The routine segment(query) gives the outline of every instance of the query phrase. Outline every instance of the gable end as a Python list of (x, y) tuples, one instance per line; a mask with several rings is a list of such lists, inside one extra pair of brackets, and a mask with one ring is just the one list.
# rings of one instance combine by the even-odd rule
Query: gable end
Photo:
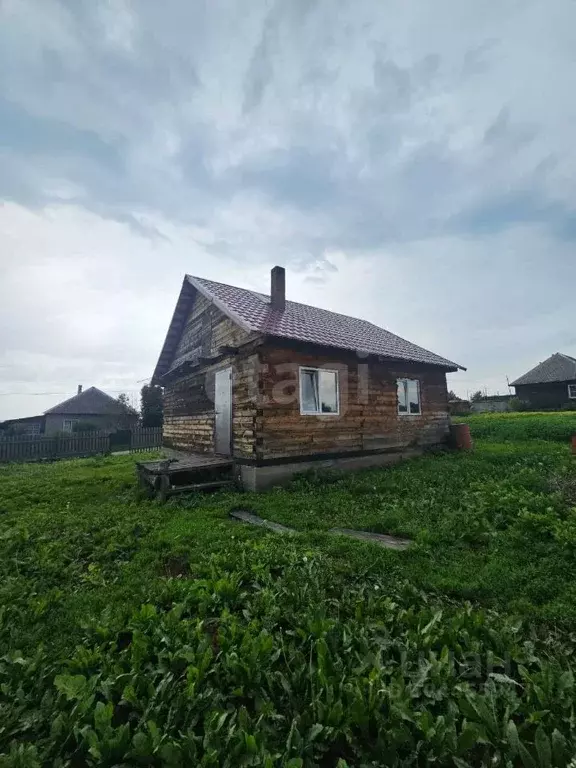
[(151, 382), (159, 385), (165, 376), (180, 369), (195, 367), (203, 364), (210, 358), (222, 354), (222, 351), (234, 346), (243, 341), (249, 336), (249, 332), (226, 313), (222, 311), (215, 301), (203, 291), (197, 289), (185, 278), (182, 288), (163, 348)]

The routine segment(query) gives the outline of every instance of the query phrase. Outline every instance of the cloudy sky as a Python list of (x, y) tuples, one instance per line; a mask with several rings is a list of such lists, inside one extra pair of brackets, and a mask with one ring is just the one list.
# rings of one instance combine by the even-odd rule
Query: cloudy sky
[(468, 367), (449, 382), (460, 395), (479, 387), (505, 392), (507, 382), (557, 350), (576, 355), (576, 145), (573, 134), (576, 123), (576, 4), (571, 0), (506, 0), (487, 4), (472, 0), (244, 0), (0, 0), (0, 419), (36, 414), (75, 392), (77, 383), (135, 394), (152, 373), (185, 271), (266, 292), (274, 263), (288, 268), (288, 298), (363, 317)]

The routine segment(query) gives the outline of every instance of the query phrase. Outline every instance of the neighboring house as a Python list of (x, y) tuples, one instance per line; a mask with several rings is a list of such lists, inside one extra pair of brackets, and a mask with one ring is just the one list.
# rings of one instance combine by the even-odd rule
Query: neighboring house
[(462, 367), (370, 323), (285, 299), (285, 270), (276, 266), (272, 271), (271, 296), (186, 275), (152, 382), (164, 386), (164, 444), (178, 450), (232, 456), (246, 488), (258, 488), (274, 484), (307, 467), (329, 466), (356, 467), (383, 463), (445, 441), (449, 428), (446, 373)]
[(516, 395), (519, 399), (528, 403), (532, 408), (555, 409), (560, 409), (564, 407), (576, 406), (576, 358), (560, 353), (556, 353), (511, 383), (515, 388)]
[(475, 413), (490, 412), (504, 412), (510, 410), (510, 402), (514, 397), (511, 395), (493, 395), (491, 396), (485, 396), (471, 403), (470, 410)]
[(91, 387), (83, 391), (80, 384), (77, 395), (53, 407), (45, 412), (45, 434), (49, 435), (61, 432), (74, 432), (78, 425), (91, 425), (100, 431), (114, 431), (134, 426), (137, 421), (137, 414), (130, 412), (118, 401), (96, 387)]
[(45, 425), (45, 415), (34, 416), (7, 420), (0, 424), (0, 434), (15, 435), (40, 435), (44, 433)]

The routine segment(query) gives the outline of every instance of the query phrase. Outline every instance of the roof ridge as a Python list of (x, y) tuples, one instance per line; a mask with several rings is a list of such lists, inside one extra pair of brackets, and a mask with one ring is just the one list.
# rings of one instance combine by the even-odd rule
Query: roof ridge
[[(289, 299), (286, 299), (286, 304), (290, 304), (315, 309), (313, 310), (324, 312), (344, 318), (358, 321), (369, 324), (378, 330), (386, 330), (390, 333), (394, 333), (385, 329), (366, 319), (328, 309), (314, 305)], [(236, 290), (243, 290), (259, 297), (269, 299), (269, 295), (247, 288), (243, 288), (230, 284), (190, 275), (185, 276), (196, 280), (207, 281), (229, 288)], [(403, 341), (409, 341), (405, 339)]]
[(83, 394), (92, 390), (96, 391), (102, 395), (103, 395), (111, 400), (116, 401), (116, 398), (113, 397), (103, 390), (93, 385), (85, 390), (84, 390), (76, 396), (80, 396)]
[(96, 392), (100, 396), (105, 398), (112, 403), (117, 403), (116, 399), (104, 391), (93, 385), (83, 390), (83, 391), (71, 396), (65, 400), (58, 403), (44, 412), (44, 416), (51, 413), (59, 413), (61, 408), (64, 408), (74, 401), (92, 392)]
[(244, 288), (227, 283), (225, 283), (208, 278), (192, 275), (188, 273), (184, 276), (189, 279), (196, 280), (213, 283), (224, 287), (231, 288), (238, 290), (243, 290), (248, 291), (255, 294), (259, 296), (266, 296), (266, 295), (252, 289), (248, 288)]

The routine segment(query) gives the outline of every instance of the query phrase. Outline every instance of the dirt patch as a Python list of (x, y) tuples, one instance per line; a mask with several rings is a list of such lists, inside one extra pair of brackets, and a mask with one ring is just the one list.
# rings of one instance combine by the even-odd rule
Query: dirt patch
[(163, 575), (167, 578), (191, 578), (191, 572), (189, 562), (187, 557), (183, 555), (177, 555), (166, 558), (163, 563), (162, 569)]

